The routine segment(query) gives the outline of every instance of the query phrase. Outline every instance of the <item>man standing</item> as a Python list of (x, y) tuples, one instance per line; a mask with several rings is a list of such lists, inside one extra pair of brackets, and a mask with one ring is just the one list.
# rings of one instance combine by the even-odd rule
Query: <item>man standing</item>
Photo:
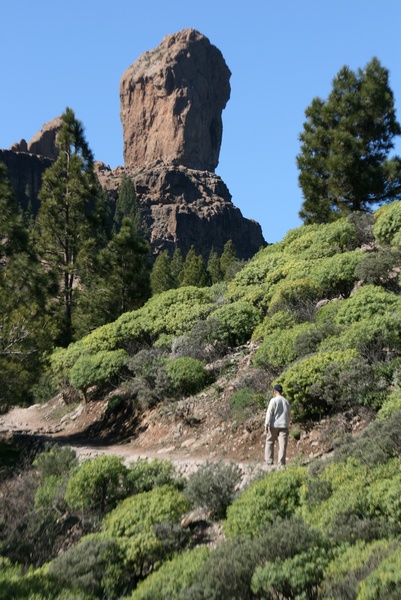
[(287, 447), (290, 417), (290, 404), (286, 398), (282, 394), (282, 385), (276, 384), (273, 391), (274, 396), (269, 402), (266, 414), (265, 423), (266, 440), (265, 451), (265, 460), (268, 465), (273, 465), (274, 459), (274, 443), (278, 439), (278, 465), (281, 466), (285, 465), (286, 459), (286, 451)]

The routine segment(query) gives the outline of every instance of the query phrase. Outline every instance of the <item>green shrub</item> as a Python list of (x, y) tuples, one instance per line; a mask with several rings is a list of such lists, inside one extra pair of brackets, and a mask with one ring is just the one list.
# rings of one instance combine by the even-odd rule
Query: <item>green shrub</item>
[(375, 466), (379, 464), (384, 464), (390, 459), (401, 455), (401, 411), (394, 411), (390, 418), (377, 419), (368, 425), (357, 438), (347, 438), (346, 442), (337, 448), (335, 454), (336, 461), (342, 461), (349, 457), (355, 458), (359, 460), (364, 464)]
[(364, 283), (367, 284), (379, 285), (383, 282), (387, 282), (391, 272), (400, 261), (400, 253), (390, 248), (385, 248), (373, 253), (372, 252), (365, 254), (361, 261), (357, 266), (355, 270), (356, 277)]
[(78, 464), (78, 459), (75, 451), (67, 447), (63, 447), (55, 445), (48, 450), (37, 455), (33, 461), (33, 465), (39, 472), (42, 478), (50, 476), (67, 476)]
[(322, 297), (332, 298), (337, 296), (348, 297), (352, 290), (357, 280), (355, 270), (362, 260), (364, 255), (360, 252), (353, 251), (335, 255), (318, 262), (311, 272), (310, 277), (319, 290), (319, 295)]
[(246, 386), (235, 391), (232, 396), (230, 401), (232, 417), (238, 421), (241, 422), (250, 417), (266, 406), (266, 394), (259, 392), (259, 393), (250, 387)]
[(220, 518), (224, 517), (228, 506), (232, 503), (236, 494), (236, 489), (240, 481), (241, 473), (238, 467), (235, 463), (226, 464), (220, 462), (216, 463), (208, 463), (201, 465), (197, 471), (190, 475), (184, 491), (184, 495), (191, 504), (196, 507), (207, 508), (215, 517)]
[(373, 315), (368, 318), (359, 320), (343, 327), (341, 333), (337, 331), (336, 335), (330, 337), (323, 341), (320, 347), (320, 351), (347, 349), (353, 348), (357, 350), (361, 356), (365, 358), (371, 363), (387, 360), (389, 353), (399, 352), (401, 349), (401, 316), (390, 314), (383, 315)]
[(358, 600), (396, 600), (400, 598), (401, 592), (401, 547), (399, 544), (395, 551), (379, 564), (376, 569), (369, 574), (360, 584), (358, 590)]
[(314, 494), (315, 502), (310, 502), (310, 485), (305, 485), (302, 489), (302, 505), (300, 510), (304, 518), (311, 526), (316, 527), (323, 532), (327, 532), (337, 543), (341, 542), (354, 543), (358, 536), (368, 541), (375, 538), (379, 538), (399, 533), (399, 525), (401, 514), (401, 501), (399, 495), (399, 491), (401, 479), (399, 458), (388, 461), (386, 465), (366, 466), (360, 461), (349, 457), (346, 461), (327, 465), (320, 477), (320, 487), (323, 493), (320, 498)]
[(163, 400), (169, 394), (169, 383), (167, 377), (165, 365), (164, 351), (159, 349), (151, 348), (141, 350), (134, 356), (128, 360), (127, 367), (134, 377), (126, 385), (128, 393), (137, 399), (142, 406), (151, 407)]
[(116, 540), (103, 538), (95, 534), (84, 538), (76, 545), (72, 547), (51, 562), (48, 567), (48, 574), (63, 586), (68, 587), (73, 586), (95, 598), (108, 598), (112, 599), (121, 597), (121, 593), (126, 587), (130, 579), (130, 571), (124, 568), (124, 553)]
[(104, 514), (107, 511), (113, 508), (120, 499), (125, 497), (127, 493), (127, 478), (128, 470), (124, 465), (121, 458), (116, 456), (105, 456), (97, 457), (93, 459), (85, 461), (69, 479), (66, 488), (65, 499), (70, 508), (84, 511)]
[(125, 537), (129, 538), (134, 536), (157, 523), (161, 523), (165, 521), (178, 522), (183, 513), (187, 510), (188, 504), (182, 493), (172, 486), (165, 485), (161, 487), (156, 487), (150, 491), (137, 494), (124, 500), (111, 512), (105, 517), (104, 524), (104, 529), (107, 534), (113, 537)]
[(53, 509), (57, 510), (60, 515), (66, 510), (66, 503), (64, 498), (66, 483), (66, 479), (60, 476), (54, 475), (48, 475), (39, 486), (35, 495), (35, 507), (49, 511)]
[(361, 288), (349, 298), (340, 303), (335, 318), (335, 322), (340, 325), (345, 324), (349, 324), (376, 316), (388, 314), (401, 311), (401, 299), (395, 294), (387, 291), (380, 287), (368, 285)]
[(272, 315), (267, 315), (264, 319), (255, 329), (251, 338), (255, 341), (263, 339), (272, 333), (277, 330), (282, 330), (290, 329), (296, 325), (297, 321), (294, 314), (290, 312), (277, 311)]
[(308, 224), (310, 225), (305, 225), (289, 230), (281, 241), (276, 245), (281, 251), (285, 251), (286, 253), (297, 254), (301, 251), (307, 250), (314, 243), (315, 235), (321, 226), (317, 224)]
[(171, 557), (186, 540), (179, 523), (180, 519), (189, 506), (180, 491), (170, 486), (157, 487), (150, 491), (137, 494), (124, 500), (110, 513), (106, 517), (103, 523), (104, 535), (119, 539), (125, 548), (126, 559), (132, 566), (132, 570), (138, 578), (145, 576), (161, 562)]
[(396, 412), (401, 412), (401, 390), (397, 389), (389, 393), (386, 399), (383, 403), (380, 409), (377, 414), (377, 419), (388, 419), (392, 418), (393, 414)]
[(318, 598), (318, 591), (324, 576), (325, 569), (331, 558), (331, 552), (325, 552), (322, 548), (312, 548), (285, 560), (278, 560), (257, 568), (252, 578), (252, 591), (260, 597), (273, 599), (278, 598)]
[(358, 233), (355, 224), (347, 218), (343, 218), (328, 224), (302, 226), (296, 230), (290, 230), (279, 245), (281, 248), (285, 247), (285, 253), (303, 257), (313, 260), (328, 257), (354, 249), (358, 247)]
[(253, 540), (236, 539), (223, 542), (210, 552), (209, 558), (204, 562), (191, 585), (182, 590), (178, 600), (202, 600), (209, 599), (230, 600), (235, 599), (250, 600), (254, 598), (250, 585), (253, 572), (262, 554), (261, 550)]
[(373, 229), (373, 234), (378, 242), (383, 245), (394, 245), (399, 247), (399, 233), (401, 229), (401, 202), (398, 201), (387, 204), (379, 208), (374, 214), (375, 223)]
[[(94, 597), (86, 594), (82, 591), (77, 590), (73, 590), (72, 585), (63, 590), (58, 582), (48, 575), (41, 569), (24, 571), (19, 565), (14, 566), (6, 559), (0, 557), (0, 600), (25, 600), (29, 597), (29, 600), (68, 600), (72, 598), (79, 600), (90, 600)], [(74, 594), (72, 597), (72, 589)]]
[(70, 372), (70, 379), (72, 386), (83, 391), (85, 395), (88, 388), (95, 385), (103, 384), (109, 382), (118, 375), (126, 364), (127, 360), (127, 353), (123, 350), (114, 350), (109, 352), (104, 351), (91, 355), (81, 355), (74, 364)]
[(345, 546), (329, 564), (326, 569), (323, 586), (324, 593), (324, 597), (342, 600), (344, 598), (359, 598), (358, 591), (359, 584), (373, 570), (390, 554), (394, 551), (395, 545), (395, 541), (385, 540), (375, 541), (368, 543), (361, 540), (350, 546)]
[(224, 600), (230, 600), (237, 598), (243, 600), (253, 600), (255, 596), (251, 588), (252, 577), (258, 565), (262, 565), (267, 561), (283, 560), (292, 557), (310, 547), (318, 546), (324, 549), (325, 543), (321, 536), (309, 528), (299, 519), (290, 518), (282, 520), (277, 518), (271, 524), (263, 527), (260, 535), (251, 539), (236, 538), (221, 542), (211, 553), (199, 572), (193, 584), (182, 592), (179, 600), (199, 600), (207, 598), (218, 598)]
[(300, 489), (302, 484), (308, 477), (307, 470), (302, 468), (288, 468), (283, 471), (276, 471), (271, 473), (263, 479), (252, 484), (227, 510), (227, 518), (224, 524), (224, 531), (229, 537), (242, 536), (250, 537), (256, 535), (259, 531), (271, 526), (272, 522), (279, 517), (288, 518), (294, 513), (300, 502)]
[(186, 395), (191, 394), (195, 394), (204, 388), (206, 384), (210, 381), (210, 377), (202, 362), (196, 359), (189, 357), (180, 357), (165, 362), (167, 377), (174, 393)]
[(182, 591), (192, 584), (202, 566), (208, 557), (210, 552), (209, 548), (202, 545), (191, 550), (184, 551), (162, 565), (156, 572), (152, 573), (142, 582), (138, 586), (130, 596), (131, 600), (154, 600), (157, 598), (169, 598), (169, 600), (178, 600)]
[(175, 481), (175, 468), (171, 462), (157, 459), (149, 460), (140, 458), (129, 465), (129, 470), (127, 474), (127, 483), (131, 494), (135, 494), (149, 491), (156, 487), (160, 487), (164, 485), (173, 485)]
[(231, 347), (243, 344), (250, 338), (255, 327), (261, 322), (262, 318), (261, 312), (256, 308), (247, 302), (243, 301), (237, 301), (223, 306), (214, 311), (212, 318), (217, 326), (215, 333), (216, 337), (221, 341)]
[(309, 323), (301, 323), (289, 329), (283, 330), (276, 330), (266, 337), (261, 345), (257, 350), (254, 357), (254, 361), (257, 366), (267, 369), (272, 368), (278, 370), (283, 368), (292, 362), (297, 358), (296, 343), (299, 337), (314, 329), (314, 326)]
[(302, 320), (310, 320), (314, 315), (316, 303), (319, 297), (319, 290), (315, 283), (310, 278), (290, 279), (287, 278), (275, 286), (275, 290), (270, 302), (269, 313), (272, 314), (278, 311), (289, 311), (295, 313), (297, 319)]
[[(353, 361), (359, 358), (357, 351), (352, 349), (343, 351), (322, 352), (303, 359), (287, 368), (278, 379), (286, 392), (286, 396), (290, 399), (294, 420), (299, 421), (311, 419), (327, 414), (336, 408), (336, 401), (341, 399), (344, 389), (340, 389), (335, 383), (336, 379), (346, 373), (354, 365)], [(325, 377), (327, 373), (333, 383), (329, 388), (325, 387), (328, 381)], [(344, 383), (348, 386), (347, 376)]]

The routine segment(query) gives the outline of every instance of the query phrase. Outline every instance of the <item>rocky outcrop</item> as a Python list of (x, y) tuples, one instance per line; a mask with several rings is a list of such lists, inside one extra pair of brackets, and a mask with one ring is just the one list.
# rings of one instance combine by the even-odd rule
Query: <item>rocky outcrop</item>
[[(100, 182), (108, 192), (112, 211), (118, 196), (119, 184), (124, 173), (132, 177), (135, 183), (138, 200), (154, 255), (167, 248), (172, 253), (177, 246), (186, 254), (192, 244), (206, 259), (213, 247), (220, 255), (227, 240), (233, 240), (239, 258), (248, 259), (262, 246), (266, 244), (259, 224), (243, 217), (239, 209), (234, 206), (227, 185), (213, 172), (218, 164), (222, 133), (222, 112), (230, 96), (230, 72), (220, 51), (203, 35), (191, 28), (166, 37), (156, 49), (145, 53), (123, 74), (120, 87), (121, 109), (124, 143), (124, 166), (113, 169), (101, 162), (95, 163)], [(28, 143), (23, 139), (8, 151), (0, 151), (0, 160), (6, 163), (10, 179), (21, 205), (25, 208), (30, 199), (35, 212), (38, 206), (38, 195), (44, 170), (57, 158), (56, 135), (62, 121), (59, 117), (48, 122)]]
[(16, 152), (26, 152), (55, 160), (58, 155), (56, 144), (56, 135), (61, 126), (62, 122), (61, 117), (57, 117), (43, 125), (40, 131), (36, 133), (28, 143), (23, 138), (20, 142), (13, 144), (9, 149)]
[(160, 161), (169, 165), (182, 165), (193, 169), (214, 171), (218, 163), (222, 136), (222, 112), (230, 96), (230, 72), (220, 51), (203, 35), (191, 28), (165, 37), (158, 47), (145, 53), (123, 73), (120, 85), (120, 110), (124, 139), (124, 167), (133, 168), (149, 165), (153, 166)]
[[(191, 28), (165, 37), (157, 48), (145, 53), (123, 73), (120, 85), (120, 114), (123, 127), (125, 172), (133, 178), (154, 254), (166, 249), (171, 252), (178, 246), (185, 256), (192, 244), (206, 259), (212, 247), (220, 254), (230, 238), (235, 244), (238, 258), (249, 259), (265, 242), (259, 224), (243, 217), (239, 209), (233, 205), (226, 184), (213, 172), (218, 164), (222, 135), (222, 112), (230, 96), (230, 72), (220, 51), (203, 35)], [(116, 174), (103, 169), (101, 178), (112, 197), (116, 197)]]
[(54, 163), (51, 159), (22, 152), (17, 152), (10, 150), (0, 150), (0, 162), (5, 163), (8, 173), (8, 177), (18, 201), (22, 208), (26, 211), (29, 203), (35, 215), (39, 206), (38, 195), (41, 187), (43, 172)]
[[(220, 177), (211, 172), (189, 169), (183, 166), (171, 167), (160, 165), (151, 169), (147, 169), (138, 173), (130, 173), (135, 183), (136, 192), (146, 228), (149, 232), (151, 246), (155, 255), (166, 248), (171, 253), (179, 246), (185, 256), (192, 244), (207, 259), (212, 247), (221, 255), (226, 242), (231, 239), (236, 247), (238, 258), (248, 259), (266, 244), (259, 224), (243, 217), (239, 209), (233, 206), (228, 188)], [(96, 163), (100, 182), (107, 190), (110, 198), (116, 199), (118, 195), (118, 186), (124, 170), (111, 170), (101, 163)]]

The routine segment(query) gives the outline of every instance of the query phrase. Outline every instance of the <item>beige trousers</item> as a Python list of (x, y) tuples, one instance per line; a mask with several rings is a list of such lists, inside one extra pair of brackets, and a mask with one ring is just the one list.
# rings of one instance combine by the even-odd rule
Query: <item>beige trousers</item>
[(279, 428), (269, 427), (267, 431), (266, 437), (265, 452), (265, 460), (268, 465), (273, 465), (274, 461), (274, 444), (278, 439), (278, 465), (285, 465), (286, 461), (286, 454), (288, 439), (288, 428)]

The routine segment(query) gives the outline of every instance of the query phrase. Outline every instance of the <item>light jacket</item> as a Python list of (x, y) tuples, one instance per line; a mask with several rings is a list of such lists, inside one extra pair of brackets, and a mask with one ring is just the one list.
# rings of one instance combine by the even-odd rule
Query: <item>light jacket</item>
[(265, 427), (285, 428), (289, 427), (290, 418), (291, 414), (290, 408), (290, 404), (285, 397), (280, 395), (281, 396), (274, 396), (270, 401), (266, 413), (265, 423)]

